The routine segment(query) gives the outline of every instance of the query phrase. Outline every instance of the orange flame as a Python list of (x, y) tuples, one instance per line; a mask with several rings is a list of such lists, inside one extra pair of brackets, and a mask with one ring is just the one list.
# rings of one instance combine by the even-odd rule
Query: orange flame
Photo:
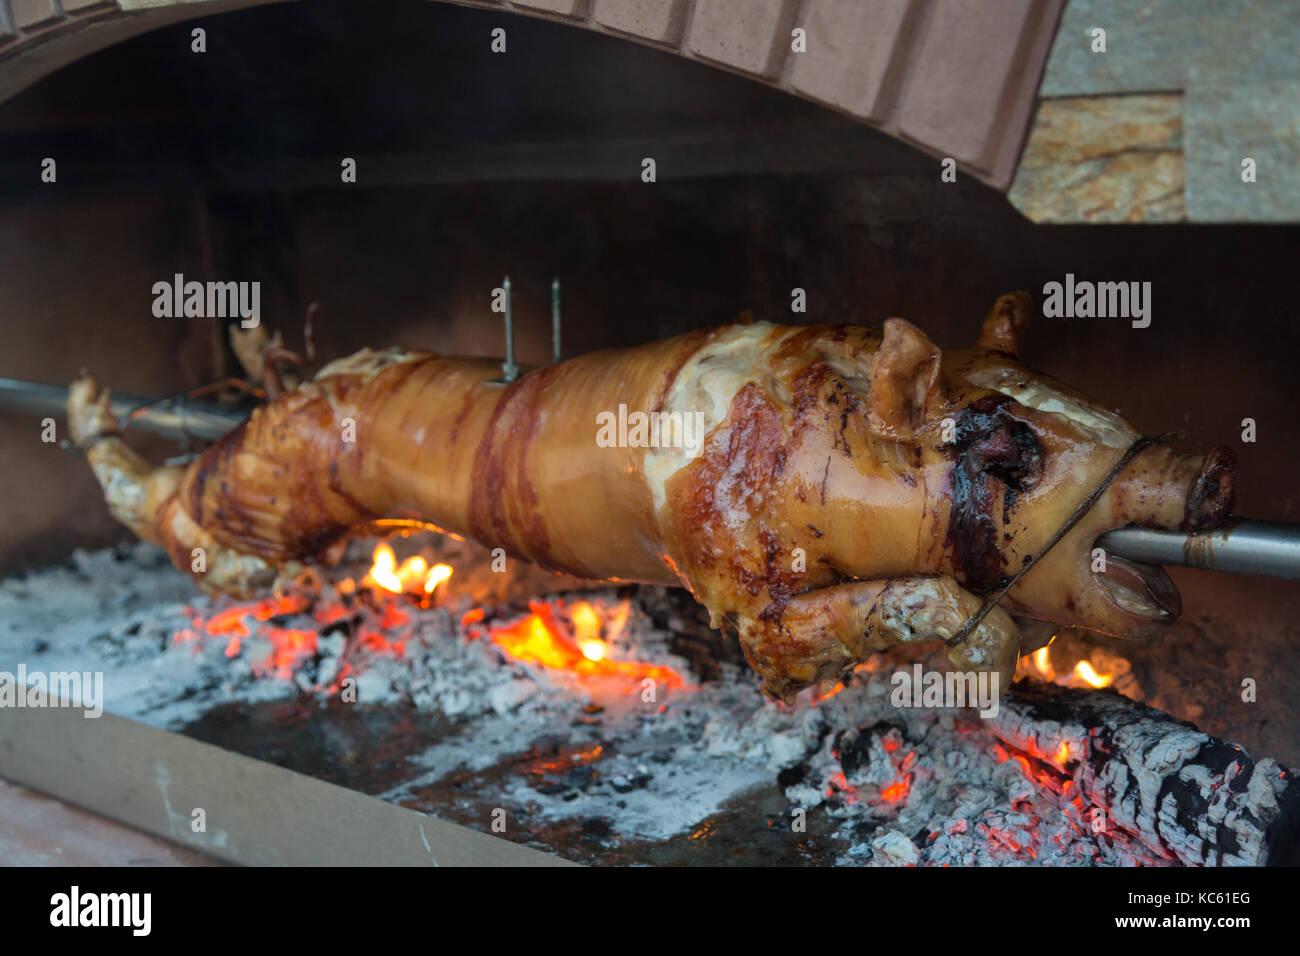
[(594, 635), (599, 633), (600, 620), (598, 612), (586, 602), (579, 602), (572, 613), (574, 624), (574, 637), (569, 637), (557, 624), (550, 604), (530, 602), (530, 615), (512, 624), (491, 628), (491, 639), (514, 658), (552, 668), (572, 671), (582, 676), (613, 676), (638, 680), (651, 679), (667, 687), (678, 689), (686, 686), (681, 676), (671, 668), (637, 662), (606, 659), (607, 644)]
[(1036, 676), (1045, 681), (1071, 687), (1089, 686), (1095, 688), (1103, 688), (1111, 685), (1115, 679), (1115, 675), (1110, 673), (1099, 673), (1088, 659), (1080, 659), (1068, 670), (1058, 673), (1052, 665), (1049, 648), (1045, 646), (1035, 651), (1022, 661), (1022, 668), (1021, 672)]
[(387, 543), (381, 542), (375, 547), (372, 557), (372, 565), (363, 582), (393, 594), (416, 593), (430, 594), (440, 584), (450, 578), (453, 572), (452, 567), (446, 564), (438, 564), (430, 568), (426, 560), (420, 555), (409, 557), (398, 567), (395, 553)]
[(392, 593), (401, 593), (403, 589), (402, 582), (396, 573), (396, 557), (391, 547), (385, 543), (379, 543), (373, 553), (373, 562), (366, 579), (379, 587)]
[(1034, 665), (1045, 680), (1049, 681), (1054, 680), (1055, 675), (1050, 660), (1050, 651), (1049, 646), (1045, 645), (1033, 653), (1032, 660)]
[(431, 593), (438, 585), (451, 577), (453, 570), (451, 566), (444, 563), (440, 563), (432, 567), (429, 571), (423, 586), (424, 593)]
[(1093, 688), (1103, 688), (1111, 684), (1114, 675), (1099, 675), (1088, 661), (1081, 660), (1075, 664), (1074, 673)]
[(571, 613), (576, 642), (582, 653), (590, 661), (600, 661), (605, 657), (606, 649), (605, 642), (600, 639), (601, 619), (594, 607), (589, 602), (581, 601), (575, 604)]
[[(301, 664), (318, 650), (319, 632), (278, 626), (277, 617), (306, 611), (321, 628), (346, 619), (355, 635), (351, 647), (374, 653), (404, 657), (410, 632), (401, 630), (411, 623), (411, 605), (429, 607), (429, 597), (455, 573), (448, 564), (429, 565), (419, 554), (399, 563), (392, 547), (382, 541), (373, 550), (371, 568), (359, 583), (347, 577), (333, 585), (339, 600), (324, 601), (320, 582), (284, 594), (226, 608), (207, 618), (193, 617), (193, 628), (175, 632), (176, 643), (197, 642), (204, 634), (224, 639), (226, 656), (232, 658), (245, 654), (254, 630), (273, 647), (267, 660), (254, 664), (254, 672), (290, 679)], [(688, 685), (673, 668), (613, 658), (614, 644), (625, 628), (630, 614), (630, 603), (626, 600), (607, 606), (576, 600), (560, 621), (555, 611), (565, 603), (530, 602), (531, 614), (511, 624), (473, 627), (487, 617), (484, 608), (475, 607), (462, 614), (461, 625), (471, 639), (485, 633), (511, 657), (588, 677), (616, 677), (638, 682), (650, 679), (668, 688), (683, 689)], [(370, 597), (359, 602), (350, 598), (360, 591)], [(356, 661), (342, 665), (349, 671)]]

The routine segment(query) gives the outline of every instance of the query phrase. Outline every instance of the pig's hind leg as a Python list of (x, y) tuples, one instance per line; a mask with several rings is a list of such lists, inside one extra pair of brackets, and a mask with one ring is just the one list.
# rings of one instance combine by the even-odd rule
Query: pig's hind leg
[(788, 702), (802, 689), (824, 681), (844, 680), (854, 666), (875, 652), (892, 646), (941, 640), (948, 644), (947, 653), (950, 667), (955, 671), (997, 673), (999, 692), (1010, 686), (1020, 649), (1020, 634), (1009, 614), (995, 606), (966, 638), (953, 642), (965, 622), (980, 609), (981, 600), (947, 576), (907, 576), (880, 580), (852, 582), (809, 591), (792, 598), (777, 618), (739, 621), (740, 640), (748, 660), (764, 679), (767, 692)]

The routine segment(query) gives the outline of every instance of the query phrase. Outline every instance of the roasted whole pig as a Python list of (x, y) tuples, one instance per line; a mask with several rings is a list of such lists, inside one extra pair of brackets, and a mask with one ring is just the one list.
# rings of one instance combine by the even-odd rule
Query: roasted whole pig
[(1139, 639), (1165, 629), (1180, 613), (1178, 592), (1162, 569), (1093, 553), (1098, 535), (1125, 524), (1202, 531), (1226, 520), (1233, 501), (1233, 459), (1227, 448), (1187, 457), (1158, 442), (1134, 455), (1096, 502), (972, 630), (962, 628), (988, 594), (1031, 560), (1140, 437), (1122, 418), (1016, 360), (1017, 340), (1031, 310), (1026, 293), (1001, 297), (986, 317), (976, 349), (943, 353), (913, 324), (891, 317), (880, 331), (855, 326), (732, 324), (641, 347), (593, 353), (529, 372), (503, 387), (497, 362), (400, 350), (364, 351), (337, 361), (263, 406), (190, 465), (152, 468), (123, 443), (93, 378), (75, 381), (69, 400), (70, 429), (95, 470), (113, 514), (143, 538), (160, 544), (206, 590), (246, 594), (305, 563), (331, 561), (348, 534), (386, 520), (422, 522), (545, 566), (590, 578), (655, 582), (686, 586), (718, 623), (734, 630), (769, 693), (787, 699), (813, 683), (837, 680), (873, 651), (904, 642), (945, 640), (952, 668), (996, 673), (1007, 688), (1022, 644), (1015, 616)]

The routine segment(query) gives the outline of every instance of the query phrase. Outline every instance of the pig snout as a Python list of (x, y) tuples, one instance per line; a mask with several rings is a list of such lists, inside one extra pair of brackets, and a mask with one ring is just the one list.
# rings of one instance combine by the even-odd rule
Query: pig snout
[[(1111, 511), (1110, 527), (1132, 524), (1167, 530), (1202, 531), (1226, 522), (1233, 507), (1235, 459), (1229, 448), (1217, 447), (1205, 456), (1179, 455), (1160, 445), (1141, 454), (1117, 480), (1110, 493)], [(1093, 570), (1093, 578), (1099, 588), (1098, 599), (1082, 601), (1095, 621), (1085, 625), (1117, 636), (1140, 638), (1156, 634), (1176, 621), (1182, 610), (1180, 594), (1164, 569), (1107, 554), (1102, 568)]]
[(1110, 527), (1131, 524), (1166, 530), (1204, 531), (1217, 527), (1227, 520), (1234, 504), (1235, 482), (1235, 457), (1230, 449), (1220, 445), (1204, 456), (1178, 455), (1165, 446), (1158, 446), (1141, 453), (1116, 480), (1110, 494), (1111, 514)]
[(1163, 568), (1097, 551), (1097, 538), (1105, 532), (1129, 524), (1165, 530), (1204, 530), (1226, 521), (1233, 506), (1233, 454), (1220, 446), (1204, 456), (1177, 454), (1166, 446), (1153, 446), (1140, 453), (1115, 480), (1090, 514), (1041, 562), (1042, 571), (1036, 568), (1012, 593), (1023, 613), (1058, 624), (1077, 626), (1122, 638), (1142, 639), (1154, 636), (1173, 624), (1183, 611), (1179, 591)]
[(1235, 454), (1229, 449), (1219, 445), (1207, 455), (1188, 496), (1184, 510), (1183, 530), (1197, 532), (1214, 529), (1223, 524), (1231, 514), (1235, 497)]

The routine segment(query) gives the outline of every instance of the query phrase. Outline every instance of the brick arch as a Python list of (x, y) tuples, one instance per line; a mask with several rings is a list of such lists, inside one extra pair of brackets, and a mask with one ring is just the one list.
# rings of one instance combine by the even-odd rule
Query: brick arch
[[(829, 107), (937, 157), (953, 157), (964, 171), (1002, 190), (1009, 185), (1026, 135), (1041, 76), (1065, 0), (780, 0), (438, 0), (472, 7), (539, 17), (646, 44), (735, 73)], [(149, 30), (177, 22), (283, 0), (0, 0), (0, 101), (75, 60)], [(792, 51), (792, 30), (805, 31), (806, 51)]]

